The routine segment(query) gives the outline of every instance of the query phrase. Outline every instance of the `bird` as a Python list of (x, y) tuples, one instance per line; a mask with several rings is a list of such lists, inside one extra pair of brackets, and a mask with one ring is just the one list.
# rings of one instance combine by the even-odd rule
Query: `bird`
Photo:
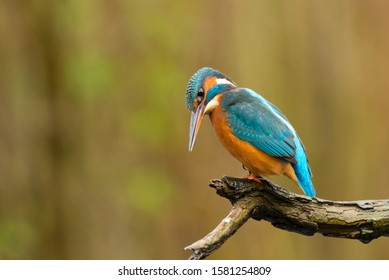
[(208, 115), (218, 138), (223, 145), (249, 172), (249, 178), (261, 180), (273, 175), (283, 175), (295, 182), (307, 196), (314, 197), (316, 193), (312, 180), (312, 173), (308, 161), (305, 148), (296, 131), (283, 113), (273, 104), (251, 89), (238, 87), (234, 81), (224, 74), (210, 67), (205, 67), (198, 70), (189, 80), (186, 90), (186, 105), (191, 112), (189, 134), (189, 152), (193, 149), (204, 115)]

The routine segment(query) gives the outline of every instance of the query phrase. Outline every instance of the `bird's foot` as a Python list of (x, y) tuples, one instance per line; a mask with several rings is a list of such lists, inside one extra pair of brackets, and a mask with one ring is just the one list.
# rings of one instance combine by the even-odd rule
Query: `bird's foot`
[(243, 169), (249, 172), (249, 173), (241, 178), (246, 179), (248, 179), (253, 180), (260, 183), (264, 181), (268, 181), (266, 179), (259, 175), (255, 175), (252, 173), (251, 172), (246, 166), (242, 164)]
[(263, 177), (254, 175), (255, 174), (250, 173), (242, 177), (245, 179), (248, 179), (257, 181), (257, 182), (261, 183), (262, 180), (266, 180)]

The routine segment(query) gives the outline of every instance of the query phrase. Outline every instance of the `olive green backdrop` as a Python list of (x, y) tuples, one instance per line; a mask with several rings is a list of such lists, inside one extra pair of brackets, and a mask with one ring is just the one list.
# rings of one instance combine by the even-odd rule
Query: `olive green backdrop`
[[(128, 1), (110, 0), (88, 1), (32, 1), (2, 0), (0, 4), (0, 259), (183, 259), (190, 255), (182, 249), (211, 231), (229, 211), (229, 202), (217, 196), (207, 185), (209, 180), (224, 175), (241, 176), (245, 174), (240, 164), (227, 153), (219, 143), (208, 120), (204, 121), (193, 153), (188, 152), (189, 113), (185, 103), (185, 90), (188, 79), (200, 67), (211, 66), (227, 74), (241, 86), (252, 88), (274, 103), (288, 116), (306, 145), (318, 197), (337, 200), (380, 199), (389, 198), (389, 77), (389, 1), (221, 1)], [(273, 228), (269, 223), (250, 221), (211, 257), (217, 259), (389, 259), (389, 239), (381, 238), (365, 245), (357, 241), (326, 238), (321, 236), (307, 237)], [(276, 182), (300, 194), (300, 190), (287, 180), (277, 178)]]

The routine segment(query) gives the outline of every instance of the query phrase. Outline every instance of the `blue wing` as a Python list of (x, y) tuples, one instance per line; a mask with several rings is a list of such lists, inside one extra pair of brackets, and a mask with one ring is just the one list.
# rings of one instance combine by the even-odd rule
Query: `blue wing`
[(244, 141), (248, 142), (257, 148), (272, 156), (279, 157), (294, 163), (298, 163), (295, 157), (296, 151), (295, 134), (284, 115), (275, 106), (259, 95), (248, 89), (238, 88), (225, 93), (223, 99), (222, 106), (227, 116), (227, 122), (235, 136)]

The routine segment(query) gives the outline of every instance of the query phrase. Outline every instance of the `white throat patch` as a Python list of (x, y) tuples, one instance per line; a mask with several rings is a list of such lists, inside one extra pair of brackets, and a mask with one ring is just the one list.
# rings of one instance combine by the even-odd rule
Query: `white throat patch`
[(219, 96), (214, 97), (210, 102), (209, 102), (205, 108), (204, 113), (204, 115), (209, 113), (213, 111), (217, 106), (219, 106), (220, 102), (219, 104)]

